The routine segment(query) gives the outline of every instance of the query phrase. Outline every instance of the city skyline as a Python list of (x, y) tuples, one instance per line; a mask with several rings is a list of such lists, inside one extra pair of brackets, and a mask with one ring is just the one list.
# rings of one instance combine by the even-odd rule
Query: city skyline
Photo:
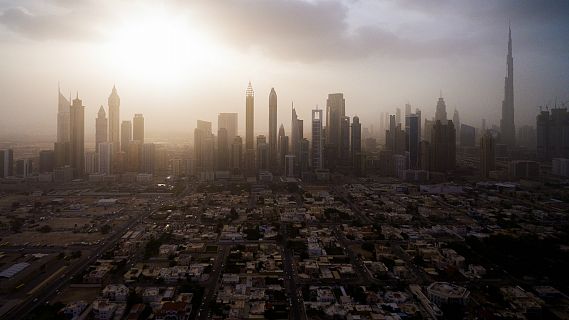
[[(203, 64), (212, 68), (211, 73), (193, 72), (191, 78), (172, 76), (171, 81), (161, 81), (169, 75), (163, 75), (150, 83), (139, 80), (152, 74), (140, 75), (130, 69), (122, 70), (116, 66), (121, 57), (100, 55), (96, 57), (86, 54), (83, 47), (93, 47), (95, 53), (108, 41), (124, 41), (123, 45), (138, 49), (140, 43), (105, 38), (106, 33), (94, 37), (91, 29), (78, 29), (72, 38), (53, 27), (54, 21), (64, 20), (71, 25), (76, 21), (67, 17), (68, 12), (84, 12), (91, 7), (80, 1), (70, 8), (61, 3), (48, 3), (45, 8), (31, 2), (15, 4), (9, 0), (0, 7), (0, 35), (5, 74), (0, 80), (6, 91), (3, 95), (2, 110), (10, 106), (21, 111), (10, 120), (2, 122), (3, 134), (11, 134), (32, 125), (36, 134), (55, 135), (54, 126), (39, 120), (56, 117), (56, 111), (46, 107), (53, 98), (53, 86), (60, 81), (64, 96), (79, 90), (86, 106), (86, 116), (95, 115), (111, 84), (117, 84), (124, 102), (121, 107), (128, 114), (140, 112), (155, 120), (148, 124), (147, 133), (159, 137), (173, 133), (191, 135), (191, 129), (184, 125), (223, 112), (240, 112), (239, 100), (244, 81), (252, 80), (258, 93), (255, 116), (262, 119), (268, 116), (268, 93), (273, 86), (279, 93), (279, 100), (285, 102), (295, 100), (300, 118), (308, 119), (313, 105), (324, 105), (326, 96), (329, 92), (343, 92), (350, 104), (351, 116), (379, 121), (380, 114), (409, 102), (429, 114), (435, 110), (432, 97), (442, 90), (450, 109), (458, 108), (465, 123), (476, 124), (484, 117), (489, 123), (499, 125), (500, 109), (503, 98), (503, 59), (509, 19), (512, 25), (516, 60), (516, 126), (531, 124), (538, 112), (537, 106), (569, 100), (566, 88), (569, 79), (565, 72), (567, 61), (563, 43), (567, 43), (567, 25), (561, 22), (568, 12), (566, 3), (555, 2), (542, 6), (532, 5), (516, 6), (509, 2), (498, 4), (484, 2), (474, 9), (477, 14), (487, 13), (484, 28), (467, 11), (472, 8), (465, 3), (435, 6), (450, 22), (459, 17), (466, 18), (465, 25), (452, 32), (435, 22), (432, 10), (421, 5), (377, 3), (363, 1), (356, 3), (335, 2), (247, 3), (240, 10), (232, 4), (214, 14), (217, 5), (201, 3), (185, 7), (177, 14), (172, 13), (179, 7), (173, 4), (165, 4), (156, 8), (146, 3), (130, 7), (123, 26), (111, 24), (106, 31), (131, 36), (131, 28), (156, 26), (160, 32), (174, 28), (182, 33), (191, 24), (192, 30), (201, 32), (196, 37), (204, 52), (213, 51), (233, 57)], [(330, 53), (317, 48), (303, 47), (289, 39), (287, 31), (277, 29), (275, 34), (291, 47), (275, 55), (275, 43), (266, 38), (265, 33), (286, 22), (279, 19), (256, 37), (248, 39), (252, 44), (245, 46), (227, 41), (227, 26), (209, 25), (202, 20), (215, 14), (230, 17), (228, 24), (236, 23), (234, 18), (249, 14), (243, 11), (249, 6), (257, 6), (259, 12), (271, 16), (279, 9), (287, 14), (303, 10), (299, 25), (308, 24), (310, 13), (320, 13), (331, 28), (326, 32), (315, 26), (308, 29), (307, 40), (321, 35), (323, 46), (334, 39), (346, 45), (345, 49)], [(32, 48), (39, 46), (75, 49), (59, 53), (57, 72), (50, 64), (34, 89), (37, 94), (24, 96), (19, 94), (25, 87), (21, 77), (30, 72), (21, 59), (10, 54), (28, 48), (32, 66), (45, 58), (34, 56)], [(377, 19), (386, 25), (380, 28), (365, 12), (387, 12), (405, 18), (399, 23), (380, 15)], [(386, 40), (380, 36), (383, 31), (397, 40), (387, 49), (379, 49)], [(365, 37), (374, 40), (359, 53), (352, 52)], [(95, 71), (75, 61), (84, 59), (95, 66), (102, 66)], [(258, 123), (256, 133), (268, 133), (268, 123)], [(199, 52), (180, 59), (203, 62)], [(173, 118), (160, 115), (163, 109), (185, 116)], [(419, 21), (428, 22), (423, 30), (414, 37), (411, 32), (418, 29)], [(236, 25), (237, 30), (254, 30), (254, 21), (242, 26)], [(428, 47), (417, 38), (418, 34), (434, 41)], [(219, 67), (227, 68), (226, 78), (219, 77), (216, 72)], [(163, 56), (151, 55), (143, 61), (154, 62)], [(188, 70), (188, 65), (174, 67), (167, 65), (166, 69)], [(87, 122), (86, 127), (88, 139), (94, 124)], [(287, 116), (286, 110), (279, 108), (278, 119)], [(103, 3), (99, 9), (106, 14), (110, 5)], [(287, 52), (298, 47), (298, 57)], [(418, 48), (425, 49), (423, 56), (413, 51)], [(540, 31), (549, 35), (535, 40)], [(240, 117), (239, 128), (243, 127), (245, 117)], [(10, 77), (17, 65), (20, 73)], [(153, 18), (146, 24), (141, 22), (145, 18)], [(466, 31), (467, 36), (460, 36), (458, 31)], [(170, 24), (164, 22), (171, 18), (175, 21)], [(108, 18), (104, 13), (96, 19)], [(410, 18), (414, 13), (422, 18)], [(40, 26), (46, 29), (38, 35)], [(436, 74), (437, 81), (430, 80)]]
[(491, 0), (188, 0), (0, 0), (0, 245), (0, 319), (151, 319), (155, 320), (288, 319), (432, 319), (436, 320), (569, 319), (569, 6), (569, 1)]

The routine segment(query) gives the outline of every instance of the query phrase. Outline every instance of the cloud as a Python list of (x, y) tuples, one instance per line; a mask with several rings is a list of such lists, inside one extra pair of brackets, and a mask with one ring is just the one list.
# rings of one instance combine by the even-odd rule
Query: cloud
[[(375, 2), (338, 0), (316, 1), (292, 0), (288, 1), (244, 0), (209, 1), (201, 0), (187, 1), (173, 0), (160, 4), (172, 5), (176, 11), (187, 12), (190, 18), (197, 17), (219, 41), (243, 51), (259, 51), (274, 59), (304, 62), (343, 60), (352, 60), (378, 56), (401, 59), (448, 58), (453, 56), (477, 54), (488, 47), (504, 44), (506, 20), (511, 19), (519, 34), (525, 34), (526, 39), (517, 43), (530, 47), (538, 32), (550, 33), (548, 40), (541, 39), (538, 50), (554, 49), (563, 51), (567, 47), (555, 42), (555, 38), (568, 39), (569, 1), (553, 1), (539, 2), (527, 0), (481, 1), (428, 0), (421, 1), (401, 0), (383, 0), (375, 3), (388, 4), (391, 11), (378, 11), (376, 21), (359, 21), (352, 9), (358, 5)], [(102, 37), (101, 29), (128, 15), (134, 5), (126, 1), (121, 2), (56, 0), (46, 2), (59, 10), (48, 12), (20, 7), (10, 7), (0, 12), (0, 24), (9, 30), (24, 37), (39, 40), (88, 41)], [(388, 22), (401, 21), (399, 28), (393, 28)], [(494, 34), (504, 29), (504, 37), (498, 39)], [(358, 21), (357, 26), (350, 25), (354, 20)]]
[[(26, 38), (37, 40), (60, 40), (83, 41), (91, 40), (100, 36), (97, 23), (103, 21), (107, 14), (103, 6), (95, 6), (91, 1), (77, 1), (58, 0), (50, 2), (53, 6), (48, 9), (41, 8), (48, 12), (37, 12), (26, 7), (18, 6), (8, 7), (0, 12), (0, 24), (10, 31)], [(30, 3), (29, 7), (34, 7)]]

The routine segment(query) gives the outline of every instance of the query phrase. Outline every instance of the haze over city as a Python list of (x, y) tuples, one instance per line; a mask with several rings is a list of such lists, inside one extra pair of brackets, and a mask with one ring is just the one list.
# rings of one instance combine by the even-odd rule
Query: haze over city
[(222, 1), (0, 0), (0, 320), (201, 320), (242, 319), (315, 320), (451, 320), (569, 319), (569, 52), (569, 1), (363, 0), (232, 0)]
[[(0, 2), (0, 110), (11, 115), (1, 117), (0, 132), (5, 135), (28, 134), (54, 136), (58, 82), (65, 96), (79, 94), (84, 101), (86, 118), (92, 120), (115, 84), (121, 94), (125, 114), (144, 113), (147, 117), (147, 133), (158, 138), (176, 134), (191, 135), (196, 119), (214, 119), (219, 112), (242, 112), (243, 92), (249, 80), (255, 86), (257, 106), (267, 106), (269, 89), (274, 86), (279, 95), (279, 119), (288, 119), (292, 100), (302, 118), (309, 118), (309, 109), (324, 105), (329, 92), (344, 92), (350, 116), (359, 115), (366, 126), (378, 126), (380, 114), (409, 103), (432, 115), (441, 89), (450, 110), (458, 109), (464, 121), (477, 126), (484, 117), (492, 124), (499, 124), (508, 22), (512, 24), (516, 67), (516, 121), (518, 125), (533, 123), (539, 106), (569, 99), (566, 88), (568, 84), (569, 5), (564, 1), (479, 1), (475, 4), (467, 1), (232, 1), (221, 3), (206, 1), (141, 1), (134, 4), (126, 1), (9, 1)], [(86, 121), (86, 137), (93, 139), (94, 121)], [(268, 117), (267, 108), (258, 108), (254, 111), (258, 120)], [(255, 127), (256, 133), (266, 133), (266, 123), (260, 120)], [(239, 118), (240, 132), (244, 127), (244, 117)]]

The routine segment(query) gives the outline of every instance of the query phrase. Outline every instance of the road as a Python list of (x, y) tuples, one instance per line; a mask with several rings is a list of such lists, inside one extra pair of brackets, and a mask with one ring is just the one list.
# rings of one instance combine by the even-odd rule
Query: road
[(5, 315), (6, 319), (24, 318), (34, 309), (44, 303), (49, 302), (49, 299), (53, 296), (64, 286), (71, 280), (80, 275), (87, 267), (95, 262), (99, 258), (101, 254), (115, 246), (117, 243), (126, 232), (129, 229), (151, 214), (154, 210), (147, 210), (146, 212), (140, 215), (133, 214), (133, 218), (121, 228), (113, 233), (110, 237), (106, 239), (105, 243), (94, 250), (91, 255), (87, 257), (83, 257), (73, 265), (69, 266), (66, 277), (59, 278), (50, 284), (39, 290), (39, 292), (35, 297), (32, 295), (22, 303), (13, 309)]
[(213, 300), (218, 288), (221, 281), (220, 276), (222, 272), (225, 259), (229, 251), (230, 245), (219, 245), (220, 249), (217, 257), (211, 272), (209, 279), (206, 284), (203, 298), (196, 319), (201, 319), (205, 320), (209, 318), (209, 314)]

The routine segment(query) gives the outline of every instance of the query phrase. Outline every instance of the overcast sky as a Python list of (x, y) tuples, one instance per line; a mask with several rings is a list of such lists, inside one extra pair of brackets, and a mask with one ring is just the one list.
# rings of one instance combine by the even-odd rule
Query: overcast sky
[(216, 125), (219, 112), (239, 112), (240, 132), (244, 130), (245, 90), (249, 79), (255, 91), (255, 130), (260, 133), (268, 129), (268, 95), (272, 86), (278, 94), (279, 122), (289, 129), (291, 101), (308, 126), (311, 109), (317, 105), (323, 108), (328, 93), (344, 92), (347, 116), (359, 115), (364, 127), (378, 126), (381, 111), (393, 113), (407, 103), (420, 108), (427, 117), (432, 117), (440, 90), (446, 100), (448, 115), (458, 108), (463, 123), (479, 126), (483, 117), (495, 125), (499, 122), (506, 64), (508, 22), (512, 27), (514, 58), (516, 125), (534, 124), (537, 106), (569, 101), (569, 1), (489, 0), (474, 1), (422, 0), (268, 1), (264, 0), (222, 1), (166, 1), (0, 0), (0, 134), (23, 133), (55, 135), (58, 81), (65, 96), (78, 93), (86, 108), (86, 136), (94, 135), (94, 119), (100, 105), (107, 107), (107, 99), (113, 85), (117, 87), (121, 100), (121, 118), (132, 118), (134, 113), (144, 113), (149, 134), (159, 136), (167, 132), (191, 136), (197, 119), (210, 120)]

